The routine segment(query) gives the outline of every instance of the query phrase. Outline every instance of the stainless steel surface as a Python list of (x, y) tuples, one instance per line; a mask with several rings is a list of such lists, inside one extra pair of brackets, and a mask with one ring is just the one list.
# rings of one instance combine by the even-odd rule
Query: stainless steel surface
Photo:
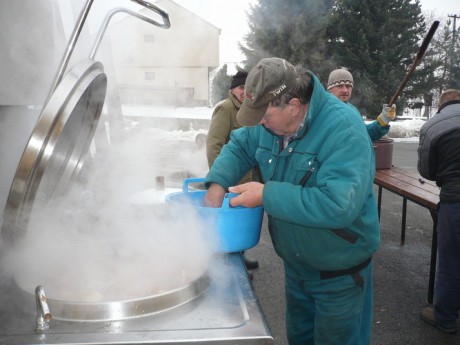
[(102, 64), (88, 59), (77, 63), (68, 73), (58, 86), (43, 110), (23, 153), (14, 177), (5, 208), (2, 229), (3, 238), (10, 243), (26, 232), (29, 218), (34, 207), (41, 208), (50, 198), (60, 195), (67, 187), (70, 181), (80, 170), (97, 126), (104, 102), (107, 85), (107, 81)]
[[(0, 263), (2, 268), (12, 264), (5, 272), (1, 271), (0, 286), (0, 344), (163, 344), (270, 344), (274, 343), (249, 279), (241, 254), (218, 255), (206, 274), (199, 276), (189, 284), (145, 297), (133, 297), (131, 288), (140, 285), (142, 280), (155, 282), (158, 277), (144, 270), (140, 271), (142, 279), (132, 281), (122, 291), (129, 297), (101, 302), (75, 302), (71, 299), (53, 299), (52, 290), (45, 290), (47, 285), (33, 279), (35, 288), (26, 289), (17, 282), (17, 273), (25, 271), (19, 263), (8, 261), (4, 251), (0, 251)], [(21, 244), (19, 240), (28, 231), (44, 238), (43, 232), (34, 228), (29, 220), (35, 214), (45, 209), (52, 209), (56, 213), (57, 208), (44, 206), (57, 203), (81, 168), (94, 134), (104, 103), (107, 86), (107, 80), (101, 64), (90, 59), (80, 62), (64, 75), (69, 59), (93, 0), (87, 0), (71, 39), (45, 106), (20, 160), (8, 198), (1, 230), (4, 241), (0, 244), (9, 249)], [(154, 5), (142, 0), (131, 0), (159, 14), (163, 19), (163, 24), (141, 14), (122, 9), (116, 9), (107, 16), (106, 23), (116, 11), (123, 11), (162, 28), (169, 28), (169, 16)], [(105, 30), (103, 26), (90, 57), (95, 54)], [(76, 278), (87, 284), (90, 280), (85, 272)], [(38, 261), (37, 256), (26, 250), (26, 256)], [(71, 280), (58, 275), (65, 284), (72, 284)], [(64, 225), (58, 232), (68, 234)], [(178, 273), (173, 269), (169, 269), (175, 279)], [(80, 266), (77, 259), (71, 263), (76, 267)], [(59, 261), (64, 259), (61, 254), (54, 260)], [(38, 270), (51, 272), (39, 265)], [(51, 242), (61, 243), (58, 239), (51, 238)], [(132, 264), (132, 255), (127, 261)]]
[[(180, 306), (197, 298), (205, 292), (209, 285), (209, 277), (205, 273), (195, 279), (183, 285), (171, 290), (153, 295), (140, 298), (132, 298), (128, 300), (106, 301), (90, 302), (92, 301), (70, 301), (54, 299), (46, 296), (43, 287), (39, 286), (35, 292), (35, 298), (37, 302), (38, 319), (41, 316), (44, 321), (49, 323), (52, 315), (53, 320), (78, 321), (86, 321), (90, 322), (99, 321), (114, 321), (140, 317), (157, 313), (176, 307)], [(20, 289), (24, 290), (24, 299), (30, 299), (33, 295), (26, 291), (26, 288), (15, 280), (16, 283)]]
[(274, 342), (249, 279), (240, 254), (230, 254), (221, 257), (217, 257), (215, 261), (222, 273), (222, 277), (211, 279), (207, 292), (195, 300), (181, 306), (154, 315), (119, 321), (87, 322), (76, 322), (52, 320), (48, 331), (38, 335), (34, 330), (36, 312), (34, 303), (21, 298), (22, 292), (13, 288), (15, 284), (3, 278), (0, 285), (0, 343), (12, 345), (21, 344), (112, 344), (177, 344), (182, 343), (205, 344), (249, 344), (272, 345)]

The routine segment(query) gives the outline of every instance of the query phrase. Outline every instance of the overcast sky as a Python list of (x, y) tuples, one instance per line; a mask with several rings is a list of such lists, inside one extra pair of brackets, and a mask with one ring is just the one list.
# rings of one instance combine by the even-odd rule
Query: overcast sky
[[(249, 4), (258, 2), (255, 0), (173, 0), (177, 3), (195, 13), (217, 27), (221, 28), (220, 45), (220, 60), (222, 64), (225, 63), (242, 62), (243, 56), (238, 47), (238, 42), (242, 41), (244, 36), (248, 32), (247, 18), (246, 14), (249, 8)], [(441, 20), (441, 26), (446, 19), (448, 14), (455, 14), (460, 15), (460, 0), (420, 0), (423, 14), (433, 13), (436, 19)], [(457, 29), (460, 25), (460, 19), (457, 22)]]

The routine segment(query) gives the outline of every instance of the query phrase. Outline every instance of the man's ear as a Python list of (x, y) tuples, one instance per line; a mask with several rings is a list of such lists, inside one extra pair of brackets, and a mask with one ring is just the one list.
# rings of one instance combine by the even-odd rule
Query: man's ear
[(290, 105), (292, 105), (292, 115), (294, 116), (298, 116), (300, 114), (301, 106), (300, 100), (297, 98), (292, 98), (289, 102)]

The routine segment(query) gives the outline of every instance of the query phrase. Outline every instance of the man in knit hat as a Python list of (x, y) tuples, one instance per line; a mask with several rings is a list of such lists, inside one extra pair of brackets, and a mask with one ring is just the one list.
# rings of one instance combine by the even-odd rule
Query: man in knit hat
[[(248, 73), (242, 70), (236, 73), (232, 78), (228, 98), (218, 103), (213, 112), (210, 127), (206, 139), (206, 150), (209, 169), (211, 167), (225, 144), (227, 144), (230, 139), (230, 133), (234, 130), (241, 127), (236, 118), (237, 113), (244, 99), (245, 84)], [(254, 269), (258, 267), (258, 261), (245, 257), (245, 264), (248, 269)], [(249, 171), (240, 181), (239, 183), (246, 183), (252, 181), (252, 171)]]
[[(351, 97), (354, 84), (352, 75), (347, 69), (342, 68), (331, 71), (328, 79), (327, 90), (335, 96), (352, 107), (356, 109), (349, 101)], [(390, 129), (389, 122), (395, 118), (396, 110), (396, 106), (389, 107), (384, 103), (381, 113), (376, 120), (366, 125), (368, 133), (372, 141), (378, 140), (389, 132)]]

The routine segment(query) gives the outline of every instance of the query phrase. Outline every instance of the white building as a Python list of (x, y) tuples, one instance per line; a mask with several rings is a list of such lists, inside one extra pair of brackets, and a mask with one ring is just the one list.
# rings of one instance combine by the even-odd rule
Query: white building
[[(183, 106), (199, 105), (204, 106), (209, 104), (209, 73), (219, 65), (219, 41), (220, 29), (209, 23), (171, 0), (160, 0), (155, 3), (159, 7), (169, 13), (169, 17), (171, 25), (170, 29), (162, 29), (133, 16), (128, 16), (111, 25), (107, 32), (109, 36), (114, 68), (118, 86), (121, 103), (128, 104), (148, 105), (155, 104)], [(146, 8), (140, 12), (147, 16), (152, 16), (152, 12)]]

